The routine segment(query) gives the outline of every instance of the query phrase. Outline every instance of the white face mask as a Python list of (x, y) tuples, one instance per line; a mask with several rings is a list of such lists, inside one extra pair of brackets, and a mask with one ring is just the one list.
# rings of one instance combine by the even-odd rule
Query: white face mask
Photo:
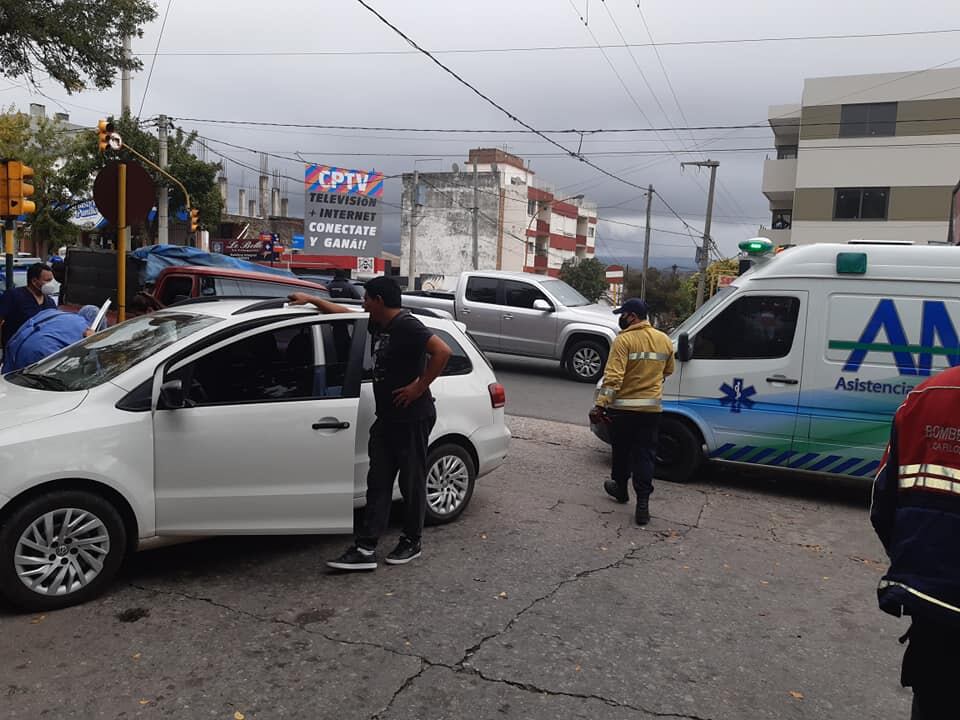
[(57, 294), (59, 290), (58, 284), (52, 280), (42, 285), (41, 290), (42, 294), (46, 297), (49, 297)]

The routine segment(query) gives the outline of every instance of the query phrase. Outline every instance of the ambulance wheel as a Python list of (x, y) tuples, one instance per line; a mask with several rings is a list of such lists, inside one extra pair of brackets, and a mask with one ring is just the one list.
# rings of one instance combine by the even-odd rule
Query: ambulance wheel
[(672, 482), (683, 483), (693, 479), (702, 462), (701, 442), (696, 431), (683, 421), (676, 418), (667, 416), (662, 419), (660, 425), (656, 461), (655, 477)]

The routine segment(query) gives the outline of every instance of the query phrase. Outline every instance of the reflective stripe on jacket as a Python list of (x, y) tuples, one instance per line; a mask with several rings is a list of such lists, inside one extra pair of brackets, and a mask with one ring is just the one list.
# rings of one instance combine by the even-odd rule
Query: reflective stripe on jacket
[(656, 329), (646, 320), (621, 331), (615, 339), (608, 358), (601, 386), (597, 395), (596, 404), (614, 409), (644, 412), (659, 412), (663, 379), (674, 371), (674, 351), (672, 342), (667, 335)]
[(878, 596), (881, 609), (898, 616), (904, 612), (960, 628), (960, 474), (960, 417), (956, 411), (960, 399), (960, 367), (954, 367), (916, 386), (896, 413), (889, 443), (872, 489), (871, 521), (890, 559), (890, 566), (879, 585)]

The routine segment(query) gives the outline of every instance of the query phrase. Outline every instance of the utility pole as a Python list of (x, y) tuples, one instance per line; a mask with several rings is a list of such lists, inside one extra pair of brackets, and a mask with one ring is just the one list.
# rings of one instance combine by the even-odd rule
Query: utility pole
[(647, 194), (646, 218), (645, 227), (645, 235), (641, 284), (641, 291), (640, 296), (641, 300), (645, 300), (646, 296), (646, 288), (647, 276), (649, 265), (649, 257), (651, 234), (651, 210), (653, 194), (653, 186), (649, 184)]
[(716, 172), (720, 162), (709, 160), (690, 162), (682, 162), (680, 166), (692, 165), (700, 167), (709, 167), (711, 172), (709, 184), (703, 242), (698, 263), (699, 271), (699, 277), (696, 300), (696, 308), (700, 307), (704, 300), (707, 268), (709, 263), (710, 235), (714, 196)]
[[(159, 189), (158, 212), (158, 244), (167, 244), (169, 240), (168, 225), (168, 213), (169, 207), (168, 188), (164, 182)], [(159, 166), (166, 171), (168, 163), (167, 130), (167, 116), (162, 114), (158, 117), (159, 129)]]
[[(124, 67), (121, 71), (121, 116), (125, 115), (129, 115), (131, 111), (130, 106), (131, 76), (129, 68)], [(131, 36), (128, 35), (124, 37), (123, 46), (123, 56), (125, 62), (129, 62), (131, 57)]]
[(417, 213), (418, 203), (419, 172), (415, 167), (413, 178), (410, 223), (410, 233), (408, 265), (408, 290), (414, 290), (416, 240)]
[(479, 246), (478, 225), (479, 203), (478, 167), (475, 161), (473, 167), (473, 189), (474, 201), (472, 223), (472, 266), (473, 270), (479, 270)]

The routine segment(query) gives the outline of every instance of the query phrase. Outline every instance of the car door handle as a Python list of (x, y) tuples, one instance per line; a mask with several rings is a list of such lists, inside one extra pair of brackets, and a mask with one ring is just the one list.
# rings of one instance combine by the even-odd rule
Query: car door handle
[(459, 310), (461, 314), (465, 315), (470, 314), (471, 310), (465, 307), (464, 307)]
[(312, 430), (330, 429), (339, 430), (348, 429), (351, 424), (347, 421), (332, 420), (330, 421), (319, 421), (312, 424)]
[(766, 380), (767, 382), (776, 383), (780, 383), (788, 385), (796, 385), (800, 382), (796, 379), (788, 378), (782, 375), (774, 375), (776, 376), (767, 377)]
[(504, 314), (502, 317), (502, 319), (507, 320), (513, 319), (513, 315), (511, 314)]

